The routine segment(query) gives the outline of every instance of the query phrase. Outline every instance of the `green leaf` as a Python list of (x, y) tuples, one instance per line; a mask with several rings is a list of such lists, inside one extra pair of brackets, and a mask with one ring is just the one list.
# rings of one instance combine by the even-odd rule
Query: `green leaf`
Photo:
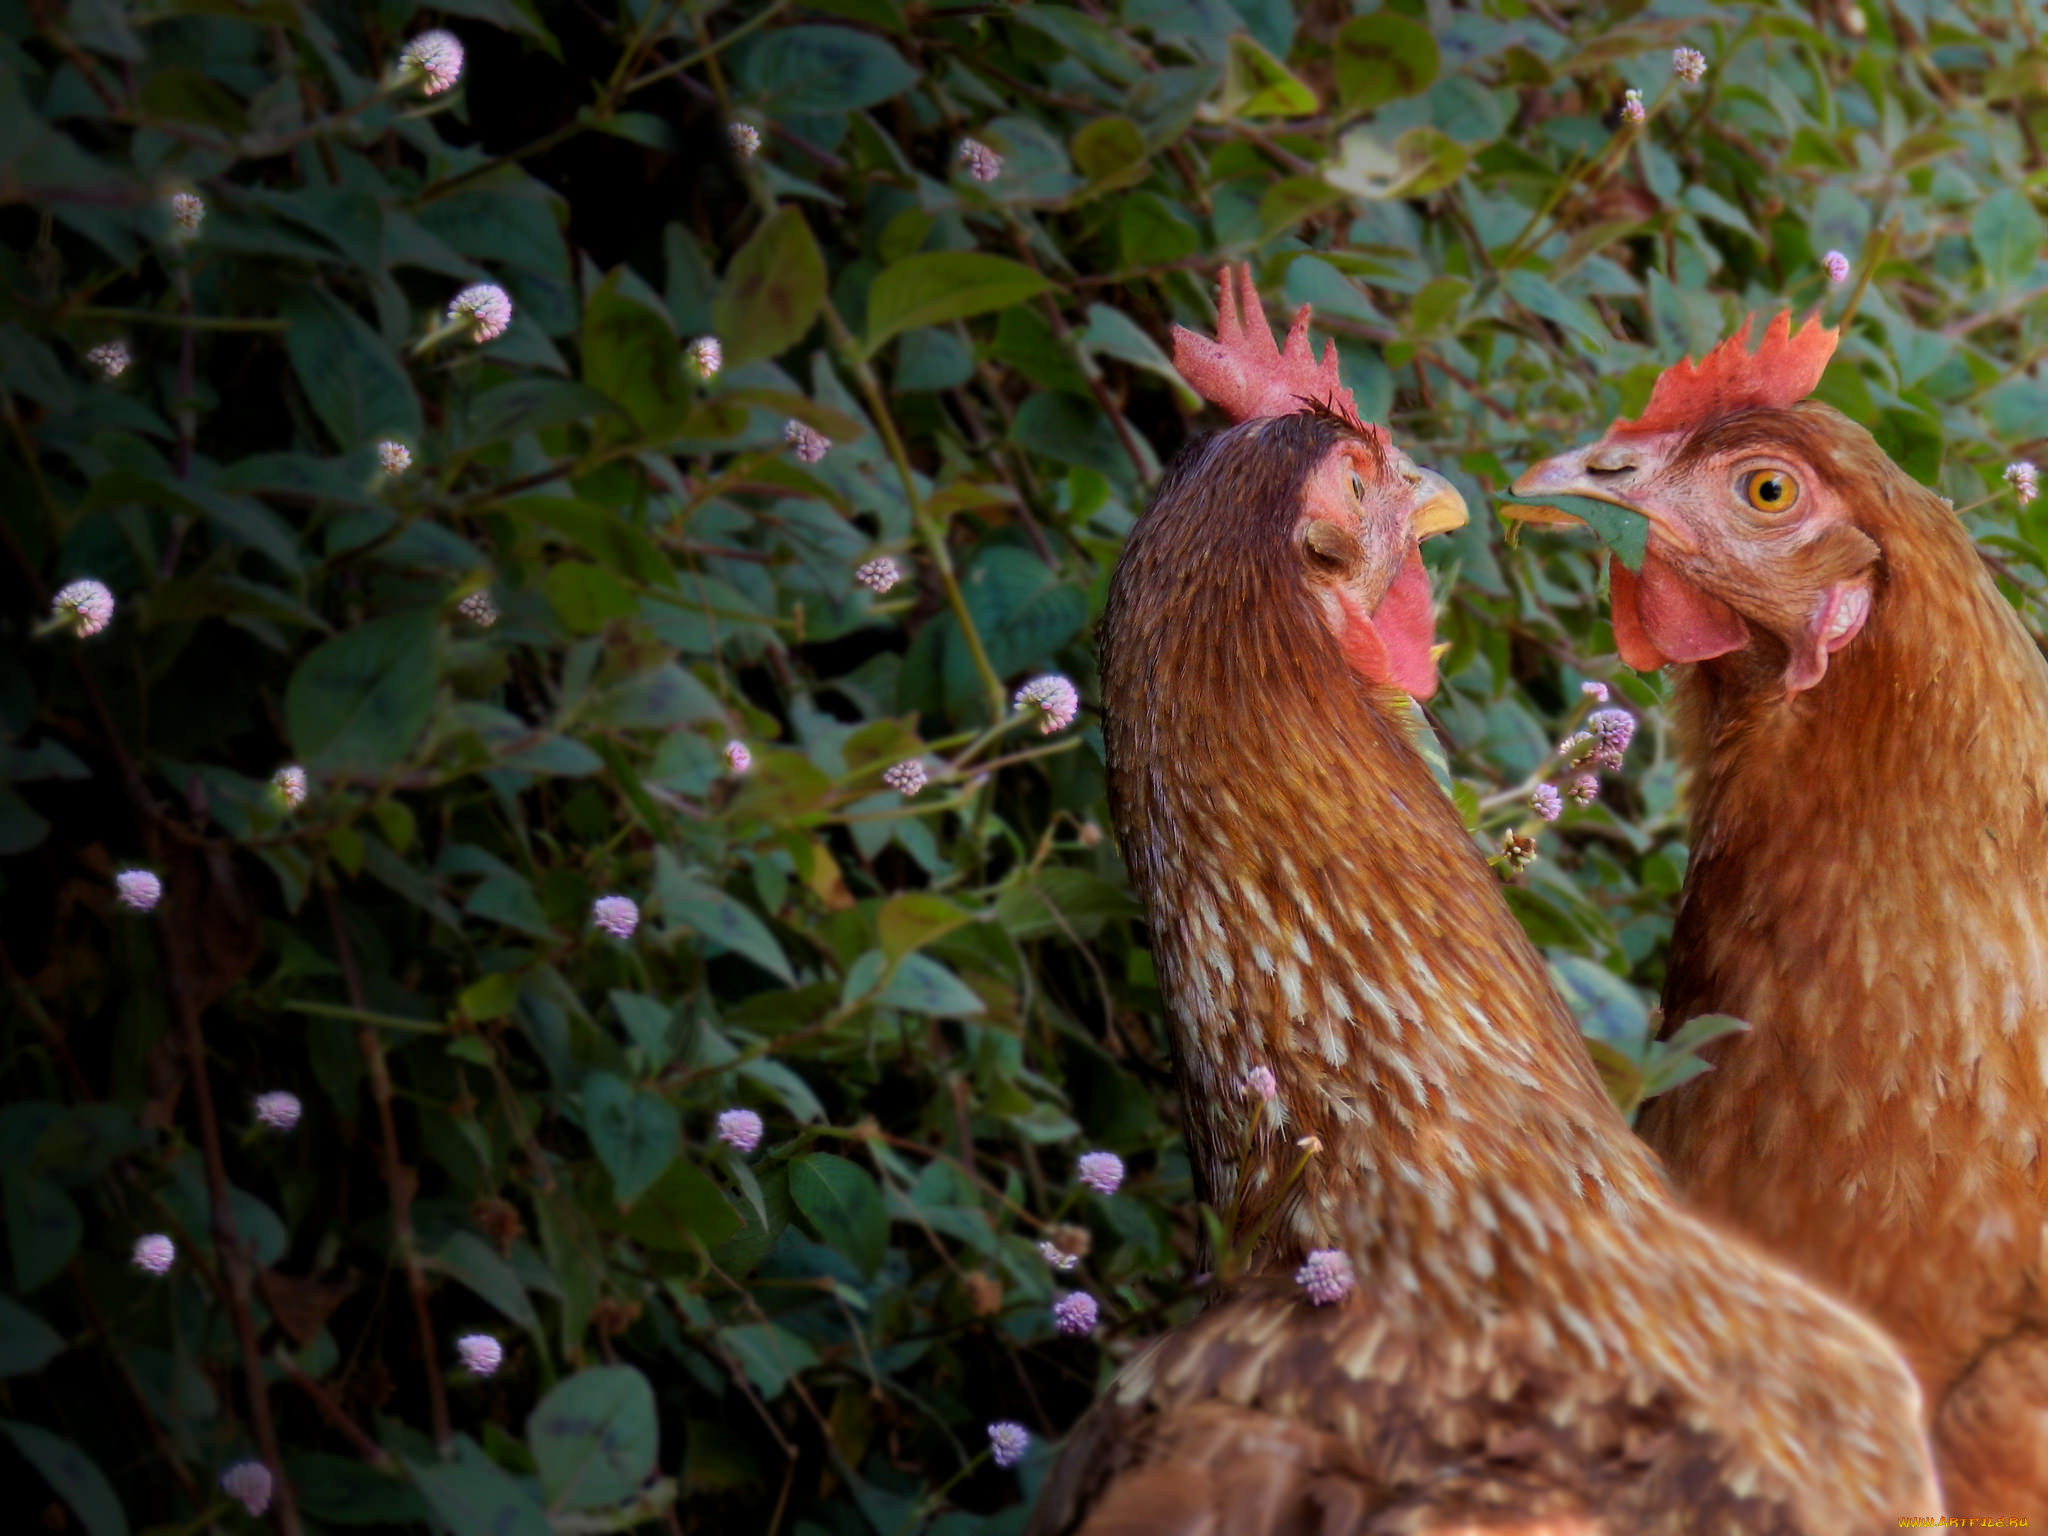
[(1405, 337), (1412, 341), (1429, 339), (1452, 329), (1454, 319), (1472, 290), (1469, 281), (1455, 276), (1442, 276), (1430, 280), (1413, 296), (1404, 330)]
[(1287, 70), (1286, 66), (1246, 33), (1238, 33), (1230, 37), (1226, 46), (1224, 80), (1219, 105), (1226, 116), (1239, 118), (1298, 117), (1314, 114), (1318, 104), (1313, 90)]
[(327, 625), (320, 615), (281, 589), (230, 575), (182, 577), (161, 583), (151, 590), (145, 602), (150, 628), (164, 623), (239, 615), (302, 628), (325, 629)]
[(925, 955), (913, 953), (903, 956), (896, 964), (895, 972), (876, 999), (878, 1005), (936, 1017), (969, 1017), (985, 1012), (985, 1004), (945, 966)]
[(437, 683), (438, 626), (434, 613), (416, 609), (374, 619), (319, 646), (294, 671), (285, 696), (285, 721), (300, 758), (313, 768), (378, 773), (402, 764), (431, 717)]
[(511, 973), (501, 972), (485, 976), (467, 987), (458, 996), (458, 1006), (465, 1017), (480, 1022), (504, 1017), (516, 1006), (520, 987), (519, 978)]
[(720, 285), (714, 311), (716, 332), (722, 341), (727, 369), (783, 352), (801, 340), (821, 310), (827, 288), (824, 260), (800, 209), (789, 203), (765, 221), (733, 258)]
[(1558, 325), (1587, 343), (1591, 350), (1598, 352), (1605, 350), (1610, 338), (1598, 319), (1586, 305), (1565, 295), (1546, 279), (1527, 269), (1516, 269), (1506, 274), (1502, 284), (1514, 300), (1533, 313)]
[(10, 1297), (0, 1295), (0, 1377), (18, 1376), (36, 1372), (65, 1348), (63, 1338), (41, 1318)]
[(63, 1270), (79, 1247), (83, 1234), (83, 1219), (69, 1195), (54, 1182), (35, 1174), (10, 1170), (4, 1182), (8, 1245), (13, 1264), (16, 1290), (31, 1293)]
[(633, 1496), (658, 1467), (659, 1433), (654, 1392), (641, 1372), (627, 1365), (586, 1369), (558, 1384), (544, 1396), (527, 1420), (527, 1442), (540, 1475), (543, 1496), (550, 1511), (593, 1509), (622, 1502)]
[(779, 749), (757, 751), (752, 770), (726, 810), (733, 822), (759, 821), (773, 824), (798, 822), (817, 813), (833, 789), (830, 778), (800, 753)]
[(883, 903), (877, 914), (877, 930), (885, 955), (895, 960), (973, 920), (973, 915), (942, 897), (925, 892), (904, 892), (891, 897)]
[(1334, 42), (1334, 61), (1339, 102), (1346, 114), (1368, 112), (1394, 99), (1419, 93), (1435, 79), (1439, 68), (1439, 52), (1434, 36), (1426, 26), (1399, 13), (1384, 9), (1372, 14), (1356, 17), (1339, 29)]
[(1177, 262), (1194, 253), (1202, 235), (1184, 211), (1153, 193), (1139, 192), (1121, 200), (1118, 215), (1118, 241), (1124, 265), (1132, 267), (1151, 264)]
[(1751, 1027), (1747, 1021), (1735, 1016), (1717, 1013), (1708, 1013), (1694, 1016), (1664, 1038), (1661, 1044), (1673, 1051), (1696, 1052), (1715, 1040), (1734, 1034), (1748, 1031)]
[(1648, 522), (1642, 513), (1607, 502), (1573, 495), (1539, 495), (1523, 497), (1507, 492), (1494, 493), (1496, 500), (1523, 505), (1551, 507), (1578, 518), (1589, 526), (1601, 543), (1607, 546), (1631, 571), (1640, 571), (1646, 548)]
[(1011, 425), (1011, 439), (1018, 445), (1062, 463), (1092, 470), (1117, 483), (1131, 483), (1135, 477), (1133, 463), (1106, 417), (1093, 400), (1062, 392), (1041, 391), (1026, 398)]
[(1980, 203), (1971, 219), (1970, 238), (1981, 262), (2000, 287), (2025, 276), (2035, 267), (2044, 237), (2042, 221), (2026, 194), (2016, 188), (2002, 187)]
[(693, 722), (725, 719), (725, 711), (715, 695), (694, 674), (671, 662), (619, 683), (593, 699), (582, 717), (594, 724), (617, 728), (668, 729)]
[(764, 1400), (771, 1400), (785, 1390), (792, 1379), (819, 1364), (817, 1354), (805, 1339), (773, 1323), (749, 1323), (724, 1328), (717, 1334), (722, 1345), (738, 1360), (752, 1384)]
[(613, 1007), (629, 1036), (648, 1058), (650, 1067), (658, 1069), (672, 1056), (673, 1009), (657, 999), (613, 988), (608, 994)]
[(324, 1522), (337, 1525), (385, 1527), (388, 1531), (427, 1521), (427, 1513), (415, 1489), (385, 1471), (378, 1471), (348, 1457), (320, 1453), (286, 1456), (286, 1466), (303, 1511)]
[(882, 1196), (872, 1177), (858, 1165), (830, 1153), (815, 1153), (799, 1156), (790, 1163), (790, 1197), (817, 1232), (821, 1241), (842, 1253), (870, 1278), (879, 1267), (887, 1248), (888, 1220)]
[(516, 0), (439, 0), (438, 9), (449, 13), (478, 19), (507, 31), (519, 32), (535, 38), (548, 51), (559, 56), (559, 51), (551, 34), (534, 20)]
[(776, 114), (826, 114), (853, 111), (877, 105), (910, 89), (919, 77), (889, 45), (867, 34), (836, 26), (810, 25), (780, 28), (753, 42), (744, 52), (736, 70), (743, 89)]
[(1138, 125), (1123, 117), (1111, 115), (1092, 119), (1075, 134), (1070, 145), (1071, 159), (1088, 181), (1091, 193), (1113, 190), (1143, 179), (1148, 152)]
[(866, 346), (870, 356), (900, 331), (936, 324), (1007, 308), (1049, 290), (1051, 284), (1040, 274), (1016, 261), (976, 252), (923, 252), (906, 257), (885, 268), (868, 288)]
[(527, 1330), (538, 1330), (538, 1320), (519, 1276), (497, 1252), (474, 1233), (459, 1230), (448, 1237), (438, 1250), (426, 1258), (426, 1266), (445, 1272), (462, 1283), (516, 1325)]
[(288, 291), (279, 307), (287, 323), (286, 346), (297, 378), (316, 414), (340, 448), (353, 451), (387, 436), (418, 444), (421, 434), (421, 412), (409, 377), (388, 345), (353, 312), (317, 288), (306, 286)]
[(661, 1176), (680, 1149), (680, 1122), (675, 1108), (661, 1097), (634, 1089), (614, 1074), (601, 1072), (586, 1077), (583, 1089), (585, 1129), (600, 1160), (611, 1175), (618, 1204), (628, 1207)]
[(1082, 344), (1090, 350), (1152, 372), (1171, 382), (1179, 382), (1169, 357), (1153, 337), (1121, 311), (1103, 304), (1091, 304), (1087, 311), (1088, 325), (1081, 338)]
[(1343, 201), (1344, 194), (1319, 177), (1303, 175), (1282, 178), (1267, 187), (1259, 201), (1259, 222), (1262, 229), (1275, 234), (1290, 230), (1319, 213)]
[(118, 1499), (101, 1470), (77, 1445), (35, 1425), (0, 1418), (0, 1428), (71, 1509), (91, 1536), (128, 1536), (130, 1525)]
[(1019, 942), (1063, 934), (1091, 940), (1108, 921), (1140, 915), (1141, 909), (1126, 890), (1085, 870), (1049, 865), (1006, 882), (993, 905), (993, 919)]
[(50, 823), (33, 810), (11, 785), (0, 784), (0, 857), (25, 852), (39, 845), (49, 832)]
[(588, 384), (626, 409), (646, 437), (658, 442), (673, 434), (689, 410), (693, 393), (684, 376), (681, 344), (674, 333), (667, 309), (652, 292), (635, 293), (641, 286), (625, 266), (608, 274), (586, 301), (581, 336), (583, 377)]
[(466, 1435), (453, 1442), (454, 1460), (440, 1462), (412, 1461), (407, 1464), (414, 1484), (445, 1528), (455, 1533), (487, 1533), (491, 1536), (554, 1536), (544, 1510), (535, 1495), (487, 1457)]
[(536, 494), (514, 498), (501, 504), (501, 511), (535, 528), (545, 529), (588, 554), (601, 567), (626, 580), (652, 586), (674, 586), (676, 574), (666, 558), (639, 526), (616, 510), (569, 498)]
[(699, 1242), (706, 1248), (715, 1248), (741, 1229), (744, 1221), (715, 1183), (686, 1157), (677, 1157), (615, 1225), (642, 1246), (666, 1252), (690, 1251)]
[(584, 384), (560, 380), (516, 379), (477, 394), (469, 407), (462, 441), (470, 448), (577, 421), (592, 421), (620, 413), (617, 403)]
[(535, 744), (500, 760), (496, 767), (504, 771), (555, 777), (586, 777), (601, 771), (604, 765), (602, 758), (588, 746), (571, 737), (555, 736)]
[(1735, 230), (1754, 240), (1762, 240), (1742, 210), (1703, 183), (1695, 182), (1688, 185), (1682, 196), (1684, 205), (1703, 218)]
[(1435, 128), (1418, 126), (1405, 130), (1390, 144), (1373, 128), (1352, 129), (1340, 138), (1337, 157), (1323, 167), (1323, 178), (1342, 190), (1370, 200), (1421, 196), (1449, 185), (1465, 173), (1470, 158), (1467, 149)]
[(505, 875), (486, 878), (471, 893), (463, 909), (472, 916), (500, 924), (548, 941), (557, 938), (528, 882), (516, 876)]
[(234, 137), (248, 131), (248, 116), (241, 102), (223, 85), (200, 70), (181, 66), (153, 68), (141, 86), (138, 103), (144, 116), (203, 126)]
[(96, 478), (86, 499), (86, 510), (132, 501), (207, 521), (236, 543), (261, 552), (281, 570), (295, 574), (303, 566), (302, 553), (295, 532), (269, 508), (252, 497), (225, 493), (191, 480), (176, 480), (169, 475), (116, 468)]
[(744, 957), (792, 987), (796, 976), (778, 940), (758, 915), (720, 889), (682, 871), (664, 852), (657, 862), (656, 898), (665, 927), (671, 932), (680, 927), (691, 929), (708, 941)]
[(416, 818), (403, 801), (385, 799), (372, 807), (372, 814), (380, 830), (393, 849), (402, 854), (409, 849), (417, 829)]
[(594, 565), (572, 561), (552, 565), (544, 579), (543, 589), (551, 606), (566, 627), (575, 635), (595, 634), (612, 620), (626, 618), (636, 610), (633, 596), (614, 576)]

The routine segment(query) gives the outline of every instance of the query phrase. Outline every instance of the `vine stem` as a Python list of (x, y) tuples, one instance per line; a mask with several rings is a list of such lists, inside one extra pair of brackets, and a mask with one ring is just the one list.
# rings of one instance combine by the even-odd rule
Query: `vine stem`
[(228, 1306), (243, 1365), (251, 1426), (261, 1457), (273, 1474), (273, 1507), (279, 1528), (289, 1536), (299, 1536), (302, 1528), (276, 1436), (261, 1353), (250, 1305), (252, 1278), (250, 1264), (233, 1215), (203, 1033), (182, 946), (165, 933), (163, 947), (201, 1134), (204, 1173), (209, 1197), (211, 1235), (227, 1292)]
[(1882, 228), (1868, 256), (1859, 264), (1858, 281), (1836, 322), (1837, 329), (1848, 329), (1879, 265), (1886, 259), (1900, 223), (1895, 213)]
[[(390, 1200), (394, 1241), (404, 1266), (422, 1351), (436, 1444), (445, 1447), (453, 1437), (445, 1390), (437, 1363), (439, 1350), (428, 1304), (428, 1288), (410, 1215), (412, 1187), (399, 1155), (391, 1081), (381, 1040), (373, 1026), (359, 1022), (357, 1030), (358, 1045), (368, 1069), (380, 1124), (382, 1170)], [(354, 1009), (366, 1012), (360, 977), (349, 944), (336, 890), (330, 879), (321, 883), (347, 991)]]
[(113, 1335), (93, 1298), (78, 1262), (74, 1258), (68, 1268), (81, 1309), (106, 1350), (116, 1373), (124, 1383), (144, 1421), (159, 1457), (175, 1476), (196, 1511), (203, 1511), (209, 1500), (172, 1444), (141, 1388), (129, 1359), (117, 1346)]
[(383, 1470), (390, 1466), (389, 1454), (364, 1432), (325, 1388), (305, 1373), (287, 1350), (279, 1346), (272, 1357), (279, 1369), (307, 1394), (324, 1420), (342, 1434), (370, 1466)]
[(915, 474), (877, 379), (860, 346), (837, 313), (835, 306), (827, 299), (822, 312), (844, 361), (853, 373), (889, 455), (896, 468), (926, 551), (939, 575), (942, 588), (967, 645), (973, 665), (982, 682), (993, 720), (1002, 720), (1007, 712), (1007, 690), (994, 670), (960, 588), (942, 527), (931, 517), (916, 488)]
[(85, 320), (102, 319), (180, 328), (191, 331), (282, 333), (288, 324), (280, 319), (199, 315), (192, 313), (187, 304), (174, 313), (147, 309), (98, 306), (82, 306), (70, 312), (70, 318)]

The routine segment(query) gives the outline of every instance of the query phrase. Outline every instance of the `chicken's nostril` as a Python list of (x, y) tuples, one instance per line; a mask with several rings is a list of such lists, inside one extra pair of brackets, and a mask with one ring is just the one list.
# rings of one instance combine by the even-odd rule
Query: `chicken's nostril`
[(1635, 455), (1623, 450), (1611, 450), (1588, 455), (1584, 463), (1587, 472), (1597, 477), (1607, 477), (1633, 473), (1639, 466)]

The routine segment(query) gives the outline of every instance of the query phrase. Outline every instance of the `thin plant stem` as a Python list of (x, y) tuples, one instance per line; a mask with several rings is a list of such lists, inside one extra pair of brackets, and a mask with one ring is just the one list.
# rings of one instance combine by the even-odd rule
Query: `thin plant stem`
[[(360, 1022), (357, 1031), (358, 1045), (368, 1070), (379, 1119), (381, 1136), (381, 1167), (390, 1201), (394, 1241), (404, 1268), (420, 1342), (436, 1444), (445, 1447), (452, 1438), (452, 1425), (438, 1361), (439, 1350), (429, 1307), (429, 1291), (411, 1219), (412, 1177), (400, 1160), (389, 1069), (380, 1038), (371, 1023)], [(360, 1013), (365, 1012), (361, 980), (351, 951), (336, 889), (330, 877), (321, 884), (345, 984), (352, 1006)]]
[(199, 1010), (182, 945), (165, 933), (163, 945), (173, 1001), (193, 1095), (194, 1113), (199, 1123), (212, 1238), (243, 1366), (251, 1428), (260, 1456), (273, 1475), (273, 1508), (279, 1529), (292, 1536), (302, 1530), (291, 1485), (284, 1468), (268, 1395), (268, 1384), (250, 1304), (253, 1281), (249, 1252), (244, 1246), (233, 1213)]
[(368, 1464), (381, 1470), (389, 1466), (390, 1458), (387, 1452), (369, 1437), (325, 1387), (305, 1373), (287, 1350), (280, 1346), (273, 1351), (272, 1359), (279, 1369), (307, 1394), (322, 1418), (346, 1438)]
[(1881, 230), (1874, 247), (1867, 258), (1861, 263), (1856, 285), (1836, 322), (1838, 328), (1847, 330), (1878, 267), (1888, 254), (1890, 246), (1898, 228), (1898, 218), (1895, 214)]
[(182, 308), (174, 313), (149, 309), (84, 306), (70, 312), (70, 317), (82, 320), (113, 320), (128, 323), (181, 328), (191, 331), (283, 333), (288, 327), (282, 319), (196, 315)]
[(917, 490), (915, 474), (877, 378), (857, 342), (828, 299), (823, 308), (825, 320), (846, 365), (853, 374), (897, 472), (927, 554), (938, 573), (946, 599), (965, 640), (971, 660), (982, 683), (992, 717), (1000, 721), (1006, 713), (1006, 689), (992, 665), (957, 578), (943, 527), (932, 517)]

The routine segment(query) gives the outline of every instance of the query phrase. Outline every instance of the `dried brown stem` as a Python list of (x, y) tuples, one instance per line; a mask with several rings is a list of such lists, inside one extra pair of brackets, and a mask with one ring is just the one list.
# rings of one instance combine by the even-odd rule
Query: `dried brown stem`
[(98, 1335), (113, 1367), (122, 1380), (142, 1416), (158, 1454), (176, 1478), (197, 1511), (203, 1511), (207, 1501), (191, 1472), (174, 1448), (143, 1393), (125, 1354), (118, 1346), (91, 1294), (80, 1266), (74, 1258), (69, 1271), (80, 1306), (94, 1332)]
[(302, 1528), (277, 1441), (250, 1300), (253, 1281), (249, 1252), (243, 1246), (233, 1215), (198, 1003), (183, 946), (164, 933), (163, 949), (199, 1126), (214, 1248), (242, 1361), (251, 1427), (260, 1456), (274, 1476), (273, 1506), (279, 1528), (290, 1536), (297, 1536)]
[(273, 1360), (308, 1396), (323, 1419), (345, 1437), (368, 1464), (381, 1470), (390, 1465), (389, 1454), (365, 1432), (322, 1384), (305, 1374), (287, 1350), (280, 1348), (273, 1352)]
[[(369, 1073), (380, 1124), (380, 1166), (390, 1200), (394, 1241), (404, 1268), (423, 1357), (436, 1445), (446, 1445), (452, 1438), (452, 1425), (438, 1361), (439, 1351), (428, 1302), (428, 1286), (410, 1215), (412, 1176), (400, 1159), (390, 1075), (381, 1040), (373, 1026), (358, 1023), (357, 1040)], [(329, 880), (322, 887), (347, 992), (354, 1009), (365, 1010), (365, 1000), (335, 888)]]

